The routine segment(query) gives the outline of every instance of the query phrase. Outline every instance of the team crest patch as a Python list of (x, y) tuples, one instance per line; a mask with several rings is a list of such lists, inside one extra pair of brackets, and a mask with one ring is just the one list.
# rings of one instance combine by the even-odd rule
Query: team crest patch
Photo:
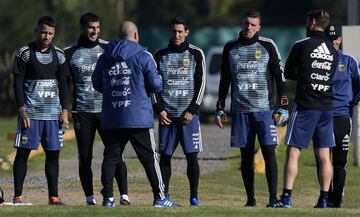
[(23, 144), (27, 144), (28, 140), (27, 136), (25, 135), (23, 135), (21, 139), (21, 143)]
[(345, 70), (345, 65), (343, 63), (339, 63), (339, 67), (338, 65), (339, 69), (339, 71), (342, 72), (346, 71)]
[(190, 63), (190, 59), (186, 58), (184, 58), (183, 61), (183, 67), (189, 67)]
[(259, 60), (260, 59), (262, 55), (261, 50), (257, 48), (255, 52), (255, 56), (256, 60)]

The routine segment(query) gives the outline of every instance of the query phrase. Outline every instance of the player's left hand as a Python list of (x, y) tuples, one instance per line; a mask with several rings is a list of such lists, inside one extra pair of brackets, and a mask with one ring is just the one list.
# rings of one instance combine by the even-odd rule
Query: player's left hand
[(274, 112), (273, 117), (274, 121), (276, 126), (280, 126), (282, 127), (286, 125), (288, 121), (289, 117), (289, 115), (288, 110), (287, 110), (280, 108)]
[(193, 117), (193, 115), (189, 112), (185, 112), (185, 113), (182, 118), (182, 123), (187, 124), (188, 124), (192, 121)]
[(60, 117), (61, 127), (64, 129), (68, 129), (69, 127), (68, 113), (67, 109), (63, 109)]

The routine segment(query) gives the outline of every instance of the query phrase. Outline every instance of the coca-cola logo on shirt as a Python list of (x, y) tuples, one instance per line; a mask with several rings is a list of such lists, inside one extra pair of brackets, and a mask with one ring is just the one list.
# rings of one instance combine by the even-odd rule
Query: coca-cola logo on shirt
[(238, 61), (237, 68), (238, 70), (241, 69), (253, 70), (257, 68), (257, 61), (252, 61), (244, 62), (240, 61), (239, 63)]
[(314, 60), (311, 65), (312, 68), (317, 69), (327, 70), (330, 71), (331, 69), (332, 63), (330, 62), (319, 62), (316, 60)]

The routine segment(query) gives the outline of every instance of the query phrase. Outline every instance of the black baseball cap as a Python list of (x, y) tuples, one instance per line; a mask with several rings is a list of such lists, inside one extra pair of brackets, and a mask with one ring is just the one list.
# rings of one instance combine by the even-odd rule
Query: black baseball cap
[(326, 28), (325, 33), (327, 37), (328, 38), (332, 40), (333, 39), (335, 39), (342, 36), (342, 31), (341, 26), (338, 26), (336, 25), (331, 24)]

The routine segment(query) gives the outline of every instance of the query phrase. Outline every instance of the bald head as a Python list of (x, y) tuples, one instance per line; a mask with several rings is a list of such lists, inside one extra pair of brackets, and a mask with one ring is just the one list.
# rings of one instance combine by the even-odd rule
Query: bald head
[(120, 25), (119, 32), (119, 38), (124, 39), (130, 40), (136, 42), (138, 42), (139, 41), (138, 32), (137, 26), (133, 22), (129, 21), (125, 21)]

